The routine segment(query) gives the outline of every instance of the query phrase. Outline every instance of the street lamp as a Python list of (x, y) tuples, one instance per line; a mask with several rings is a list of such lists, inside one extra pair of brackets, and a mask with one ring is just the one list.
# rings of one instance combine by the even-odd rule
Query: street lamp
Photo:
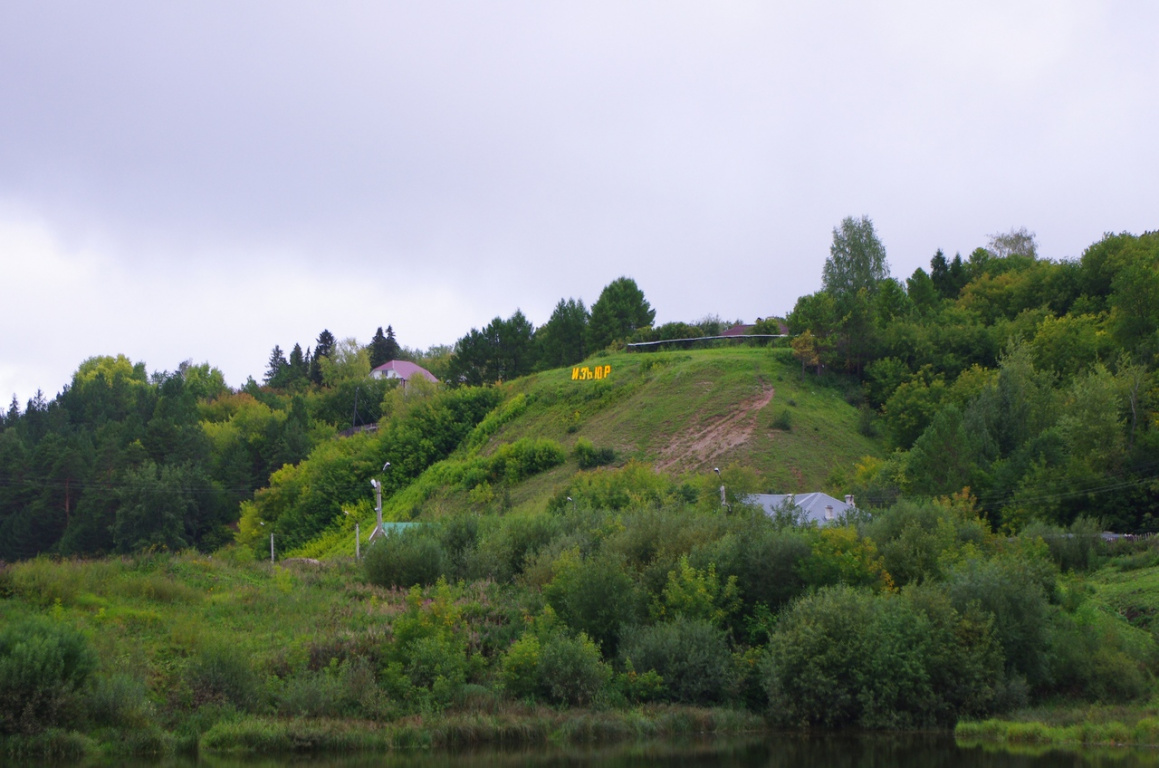
[(382, 515), (382, 483), (376, 479), (371, 479), (370, 484), (375, 489), (376, 495), (376, 524), (375, 528), (370, 537), (371, 541), (378, 535), (384, 535)]
[[(270, 538), (270, 559), (272, 565), (275, 561), (275, 549), (274, 534), (271, 529)], [(260, 520), (259, 521), (259, 525), (263, 527), (265, 526), (265, 522)]]

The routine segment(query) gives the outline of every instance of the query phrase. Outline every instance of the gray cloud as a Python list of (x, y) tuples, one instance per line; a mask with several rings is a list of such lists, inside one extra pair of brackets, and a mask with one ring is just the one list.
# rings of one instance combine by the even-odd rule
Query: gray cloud
[[(954, 9), (901, 0), (884, 3), (625, 3), (456, 5), (440, 3), (12, 3), (0, 13), (0, 260), (95, 264), (79, 287), (62, 289), (49, 272), (22, 272), (26, 295), (43, 299), (0, 310), (5, 327), (37, 329), (36, 340), (0, 354), (0, 391), (58, 390), (84, 355), (123, 351), (165, 369), (190, 356), (222, 366), (232, 384), (259, 374), (272, 344), (309, 343), (321, 328), (363, 338), (389, 322), (410, 346), (445, 342), (518, 306), (539, 323), (562, 295), (594, 300), (603, 284), (623, 273), (635, 276), (664, 321), (712, 314), (748, 318), (789, 311), (797, 296), (817, 289), (832, 227), (845, 215), (871, 215), (900, 277), (927, 263), (935, 248), (967, 252), (993, 232), (1024, 225), (1037, 232), (1045, 256), (1073, 257), (1105, 231), (1154, 229), (1159, 156), (1153, 139), (1159, 60), (1149, 35), (1159, 17), (1152, 7), (1080, 2), (976, 3)], [(78, 292), (70, 306), (49, 300), (59, 290)]]

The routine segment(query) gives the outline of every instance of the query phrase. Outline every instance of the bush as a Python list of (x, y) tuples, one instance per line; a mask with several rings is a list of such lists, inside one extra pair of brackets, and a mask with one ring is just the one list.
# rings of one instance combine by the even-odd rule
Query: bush
[(812, 539), (810, 557), (799, 564), (798, 572), (807, 585), (819, 587), (840, 584), (852, 586), (863, 586), (881, 589), (892, 587), (893, 583), (873, 540), (859, 535), (856, 529), (851, 526), (832, 525), (821, 529)]
[(148, 728), (153, 715), (153, 707), (147, 696), (147, 690), (143, 681), (127, 674), (116, 673), (111, 675), (95, 677), (85, 699), (85, 707), (89, 720), (99, 727), (132, 728)]
[(1101, 536), (1102, 528), (1100, 521), (1085, 517), (1078, 517), (1068, 529), (1041, 522), (1030, 523), (1019, 535), (1027, 539), (1041, 538), (1047, 546), (1050, 556), (1062, 571), (1080, 572), (1094, 570), (1098, 565), (1107, 547)]
[(742, 613), (751, 614), (760, 603), (775, 611), (805, 591), (805, 583), (800, 574), (800, 567), (811, 555), (811, 538), (807, 532), (790, 528), (776, 530), (762, 514), (760, 519), (755, 518), (736, 530), (694, 552), (693, 560), (697, 562), (715, 562), (721, 579), (736, 577), (745, 608)]
[(54, 725), (67, 724), (76, 714), (76, 694), (96, 666), (96, 657), (88, 641), (80, 632), (60, 622), (39, 617), (32, 617), (12, 623), (0, 632), (0, 733), (7, 734), (19, 733), (32, 734)]
[(336, 717), (347, 714), (347, 703), (343, 681), (336, 666), (313, 672), (307, 671), (287, 679), (276, 697), (276, 709), (281, 714), (305, 717)]
[(202, 646), (194, 657), (189, 668), (189, 681), (197, 704), (212, 702), (224, 702), (232, 704), (239, 709), (253, 711), (260, 705), (264, 692), (261, 682), (244, 653), (236, 646), (220, 641), (212, 641)]
[(441, 579), (430, 601), (425, 603), (422, 591), (416, 586), (408, 593), (406, 611), (395, 618), (392, 628), (394, 641), (388, 651), (389, 662), (386, 671), (386, 684), (394, 696), (410, 700), (419, 706), (446, 707), (466, 680), (470, 668), (466, 635), (467, 627), (450, 587)]
[(615, 454), (612, 448), (596, 448), (593, 443), (585, 438), (579, 438), (573, 449), (573, 455), (581, 469), (589, 469), (610, 464), (615, 460)]
[(986, 620), (962, 620), (944, 596), (916, 593), (912, 596), (880, 595), (839, 585), (798, 599), (781, 617), (771, 639), (764, 674), (773, 717), (786, 725), (855, 726), (874, 728), (904, 728), (950, 724), (961, 714), (981, 714), (992, 708), (1002, 681), (1001, 660)]
[(601, 661), (599, 649), (586, 635), (570, 636), (559, 628), (550, 626), (550, 618), (545, 625), (541, 618), (540, 626), (520, 637), (509, 649), (500, 662), (500, 678), (507, 693), (518, 698), (535, 696), (557, 705), (582, 706), (590, 704), (599, 696), (612, 677), (611, 669)]
[(1032, 688), (1047, 679), (1046, 655), (1049, 605), (1040, 570), (1024, 556), (998, 558), (991, 560), (970, 559), (956, 568), (947, 577), (946, 588), (955, 608), (961, 613), (975, 607), (992, 617), (995, 634), (1002, 647), (1008, 673), (1026, 678)]
[(791, 431), (792, 427), (792, 417), (791, 412), (787, 409), (781, 409), (776, 412), (771, 421), (770, 426), (772, 429), (782, 431)]
[(971, 511), (963, 507), (933, 502), (903, 501), (875, 516), (867, 531), (867, 536), (877, 543), (886, 570), (898, 586), (930, 580), (940, 581), (944, 577), (943, 566), (947, 554), (957, 551), (965, 544), (983, 545), (989, 535), (988, 526)]
[(446, 572), (448, 565), (445, 550), (434, 532), (420, 528), (397, 532), (378, 539), (368, 547), (363, 562), (367, 580), (379, 586), (410, 587), (416, 585), (432, 585)]
[(623, 627), (636, 621), (640, 613), (640, 601), (634, 583), (616, 559), (606, 556), (597, 556), (581, 560), (577, 552), (573, 551), (562, 556), (556, 562), (554, 579), (544, 590), (546, 599), (563, 622), (575, 632), (582, 632), (597, 642), (605, 655), (610, 658), (616, 654)]
[(552, 542), (559, 532), (559, 520), (553, 516), (544, 514), (514, 514), (484, 520), (484, 530), (480, 536), (478, 544), (465, 565), (465, 572), (470, 578), (479, 579), (490, 578), (500, 582), (508, 582), (521, 573), (539, 550)]
[(502, 445), (489, 460), (489, 476), (493, 483), (506, 482), (515, 483), (561, 464), (565, 461), (566, 455), (563, 448), (553, 440), (542, 439), (523, 438), (513, 443)]
[(1050, 687), (1059, 694), (1106, 702), (1124, 702), (1147, 695), (1150, 691), (1152, 680), (1151, 668), (1157, 660), (1155, 640), (1150, 633), (1131, 626), (1119, 616), (1111, 614), (1088, 602), (1081, 605), (1072, 613), (1060, 611), (1055, 614), (1050, 626), (1049, 643), (1051, 664)]
[(621, 658), (634, 669), (641, 672), (654, 671), (662, 678), (663, 686), (659, 698), (675, 702), (702, 705), (722, 703), (731, 695), (735, 680), (732, 668), (732, 661), (725, 633), (707, 621), (679, 618), (674, 621), (643, 628), (635, 632), (622, 643)]
[(611, 678), (611, 669), (601, 661), (599, 648), (582, 632), (576, 638), (558, 631), (549, 636), (540, 649), (538, 674), (540, 690), (551, 703), (574, 706), (585, 706), (591, 704), (603, 690)]
[(517, 698), (533, 696), (539, 691), (539, 666), (541, 646), (538, 636), (531, 632), (526, 632), (508, 650), (501, 659), (499, 674), (504, 690), (510, 695)]

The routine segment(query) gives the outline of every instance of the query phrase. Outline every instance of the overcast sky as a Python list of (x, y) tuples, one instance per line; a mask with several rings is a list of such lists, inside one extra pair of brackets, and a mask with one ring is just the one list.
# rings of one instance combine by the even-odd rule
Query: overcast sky
[(1159, 229), (1159, 4), (1151, 2), (927, 2), (491, 2), (71, 2), (0, 0), (0, 398), (55, 395), (90, 355), (122, 353), (154, 370), (173, 370), (186, 358), (220, 367), (233, 387), (261, 376), (272, 346), (311, 345), (321, 329), (367, 342), (377, 326), (393, 325), (401, 344), (420, 348), (447, 342), (519, 307), (538, 326), (564, 296), (594, 302), (603, 286), (622, 274), (635, 278), (663, 322), (717, 316), (747, 320), (790, 311), (797, 297), (817, 290), (834, 227), (848, 215), (872, 217), (897, 278), (926, 265), (936, 249), (967, 254), (994, 233), (1024, 226), (1036, 233), (1041, 256), (1073, 259), (1105, 232)]

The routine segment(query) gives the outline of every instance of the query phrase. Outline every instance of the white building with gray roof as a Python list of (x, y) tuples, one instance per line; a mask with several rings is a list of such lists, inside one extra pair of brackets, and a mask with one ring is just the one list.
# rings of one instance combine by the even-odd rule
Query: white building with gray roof
[(808, 522), (821, 526), (843, 520), (848, 512), (856, 509), (852, 495), (847, 495), (844, 502), (821, 492), (799, 494), (753, 494), (745, 498), (747, 504), (761, 507), (769, 517), (786, 512), (794, 512), (800, 515), (802, 522)]

